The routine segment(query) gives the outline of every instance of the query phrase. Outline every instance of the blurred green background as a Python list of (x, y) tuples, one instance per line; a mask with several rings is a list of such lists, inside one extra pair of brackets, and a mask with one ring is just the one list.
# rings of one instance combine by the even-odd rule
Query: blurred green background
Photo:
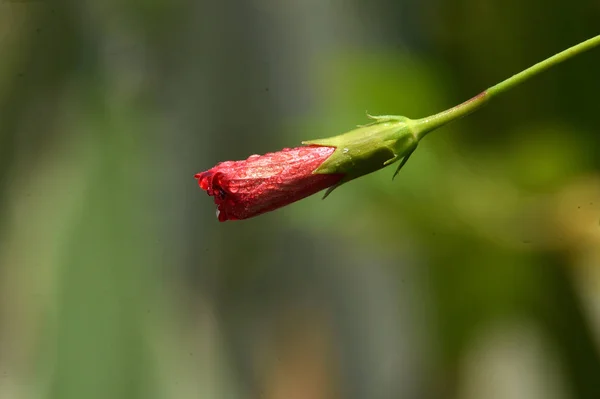
[(199, 188), (192, 175), (224, 160), (235, 160), (343, 132), (367, 121), (365, 113), (424, 117), (457, 104), (514, 73), (569, 46), (599, 33), (600, 3), (596, 0), (555, 3), (543, 1), (415, 0), (329, 1), (221, 0), (217, 1), (143, 0), (0, 2), (0, 399), (200, 398), (325, 399), (447, 398), (600, 399), (600, 49), (586, 53), (513, 90), (475, 114), (429, 135), (394, 182), (392, 167), (344, 185), (323, 202), (318, 195), (255, 219), (218, 224), (212, 200)]

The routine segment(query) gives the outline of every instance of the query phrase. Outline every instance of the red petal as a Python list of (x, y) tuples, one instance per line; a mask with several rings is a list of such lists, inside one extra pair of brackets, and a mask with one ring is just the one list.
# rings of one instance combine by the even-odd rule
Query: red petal
[(308, 146), (289, 149), (284, 149), (278, 152), (270, 153), (260, 156), (254, 155), (243, 161), (230, 161), (221, 163), (209, 170), (195, 175), (200, 187), (213, 197), (218, 209), (218, 217), (219, 221), (244, 219), (268, 212), (306, 197), (333, 185), (339, 182), (343, 176), (339, 175), (313, 174), (315, 170), (336, 150), (332, 147)]

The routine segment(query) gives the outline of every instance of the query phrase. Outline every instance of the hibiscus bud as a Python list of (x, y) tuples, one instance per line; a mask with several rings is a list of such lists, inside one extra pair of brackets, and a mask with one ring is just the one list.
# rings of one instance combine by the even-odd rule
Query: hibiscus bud
[(214, 197), (219, 221), (246, 219), (284, 206), (328, 188), (325, 197), (335, 188), (346, 182), (382, 168), (401, 159), (403, 159), (394, 176), (406, 162), (417, 146), (418, 140), (413, 132), (412, 121), (403, 117), (386, 116), (373, 118), (375, 122), (332, 138), (303, 142), (306, 146), (283, 150), (263, 155), (252, 155), (247, 160), (222, 162), (209, 170), (195, 175), (201, 188)]

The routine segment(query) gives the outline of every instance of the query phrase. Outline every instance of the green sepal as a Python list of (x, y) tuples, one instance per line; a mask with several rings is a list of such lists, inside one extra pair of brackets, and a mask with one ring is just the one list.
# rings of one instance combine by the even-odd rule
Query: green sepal
[(392, 164), (402, 159), (401, 163), (394, 175), (394, 178), (417, 147), (418, 142), (413, 129), (414, 121), (402, 116), (369, 116), (374, 122), (337, 136), (323, 139), (304, 141), (303, 144), (335, 147), (335, 152), (312, 173), (321, 174), (344, 174), (342, 180), (327, 190), (323, 198), (327, 197), (334, 189), (351, 180), (373, 172)]

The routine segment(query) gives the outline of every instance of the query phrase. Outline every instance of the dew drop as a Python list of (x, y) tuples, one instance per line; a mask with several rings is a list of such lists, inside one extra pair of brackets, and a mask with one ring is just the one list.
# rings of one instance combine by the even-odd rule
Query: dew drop
[(348, 148), (344, 148), (343, 151), (344, 154), (348, 153), (349, 149)]

